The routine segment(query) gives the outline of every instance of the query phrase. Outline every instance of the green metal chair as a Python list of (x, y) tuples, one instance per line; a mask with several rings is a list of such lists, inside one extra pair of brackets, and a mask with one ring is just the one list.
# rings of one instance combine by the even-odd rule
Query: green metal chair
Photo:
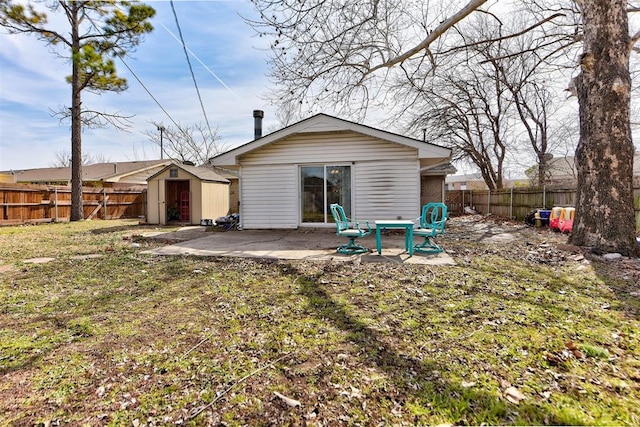
[(358, 254), (369, 252), (369, 249), (360, 245), (355, 242), (356, 237), (357, 238), (368, 236), (372, 231), (368, 221), (365, 221), (365, 225), (366, 229), (361, 228), (359, 222), (350, 222), (346, 215), (343, 207), (338, 204), (331, 204), (330, 209), (336, 225), (337, 231), (337, 235), (348, 238), (349, 242), (346, 244), (338, 247), (336, 252), (349, 255)]
[(414, 252), (425, 253), (440, 253), (444, 250), (432, 240), (438, 236), (444, 234), (447, 217), (448, 207), (443, 203), (429, 203), (423, 206), (420, 221), (419, 228), (413, 229), (413, 236), (424, 237), (424, 241), (420, 244), (414, 246)]

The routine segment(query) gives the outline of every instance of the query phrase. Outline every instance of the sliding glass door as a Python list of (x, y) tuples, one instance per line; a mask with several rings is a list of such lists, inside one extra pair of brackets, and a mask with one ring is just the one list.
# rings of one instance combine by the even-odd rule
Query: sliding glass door
[(333, 203), (337, 203), (343, 206), (348, 217), (351, 217), (351, 166), (347, 165), (321, 165), (319, 166), (304, 166), (300, 168), (301, 190), (301, 214), (302, 223), (332, 223), (333, 219), (329, 211), (329, 205)]

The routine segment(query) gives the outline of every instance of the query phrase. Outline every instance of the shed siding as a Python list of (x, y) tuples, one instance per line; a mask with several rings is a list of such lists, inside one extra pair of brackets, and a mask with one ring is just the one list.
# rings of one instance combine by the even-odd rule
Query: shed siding
[(420, 191), (419, 162), (415, 159), (401, 161), (397, 160), (393, 161), (388, 160), (376, 162), (366, 162), (356, 163), (355, 172), (355, 184), (354, 217), (358, 219), (367, 219), (371, 220), (380, 219), (414, 219), (420, 215)]
[(227, 215), (229, 208), (229, 186), (218, 183), (202, 182), (202, 208), (199, 219), (215, 219), (221, 216)]
[(297, 179), (298, 169), (296, 165), (279, 165), (277, 166), (242, 166), (241, 193), (241, 223), (243, 228), (248, 229), (298, 228), (298, 188)]
[(159, 203), (160, 199), (159, 188), (160, 182), (164, 183), (164, 181), (157, 180), (153, 180), (149, 182), (147, 190), (147, 216), (146, 221), (150, 224), (160, 224), (160, 214)]
[(339, 162), (379, 161), (380, 159), (393, 160), (416, 159), (418, 154), (416, 149), (353, 132), (335, 132), (331, 133), (293, 135), (261, 149), (247, 154), (242, 157), (242, 166), (255, 165), (293, 164)]
[(194, 177), (192, 177), (189, 184), (190, 188), (189, 189), (190, 193), (189, 200), (189, 211), (190, 217), (189, 219), (191, 224), (199, 224), (202, 217), (202, 213), (203, 205), (202, 207), (203, 197), (203, 189), (204, 183), (198, 179)]

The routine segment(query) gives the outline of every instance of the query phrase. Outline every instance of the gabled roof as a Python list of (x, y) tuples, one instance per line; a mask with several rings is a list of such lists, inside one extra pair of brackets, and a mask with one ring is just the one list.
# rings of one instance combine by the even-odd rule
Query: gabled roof
[[(155, 172), (155, 168), (166, 165), (171, 163), (171, 160), (148, 160), (125, 162), (112, 162), (83, 165), (82, 170), (82, 181), (128, 182), (124, 178), (132, 175), (142, 173), (144, 181), (146, 177), (143, 172), (148, 171), (147, 176)], [(71, 167), (58, 167), (56, 168), (43, 168), (19, 170), (13, 170), (7, 173), (14, 175), (16, 182), (29, 182), (33, 183), (42, 182), (69, 182), (71, 179)]]
[(211, 167), (203, 166), (194, 166), (188, 165), (172, 162), (172, 163), (163, 168), (159, 171), (153, 175), (149, 177), (149, 181), (169, 169), (177, 167), (199, 179), (206, 182), (212, 182), (229, 183), (231, 182), (214, 171)]
[(298, 134), (350, 131), (418, 149), (418, 158), (449, 158), (451, 154), (451, 149), (367, 126), (321, 113), (311, 117), (272, 133), (214, 157), (210, 160), (211, 164), (218, 166), (227, 166), (239, 164), (239, 157), (290, 136)]

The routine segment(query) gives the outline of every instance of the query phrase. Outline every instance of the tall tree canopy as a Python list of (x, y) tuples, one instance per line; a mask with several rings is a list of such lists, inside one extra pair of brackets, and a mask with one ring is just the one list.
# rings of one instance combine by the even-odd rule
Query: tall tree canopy
[[(448, 36), (460, 30), (458, 24), (474, 13), (491, 13), (481, 9), (487, 0), (449, 1), (365, 0), (361, 1), (339, 0), (252, 0), (261, 18), (251, 23), (261, 36), (272, 38), (271, 76), (277, 84), (277, 98), (284, 103), (298, 103), (305, 109), (330, 105), (353, 114), (354, 105), (361, 118), (371, 101), (390, 108), (394, 90), (400, 83), (413, 80), (416, 74), (425, 75), (438, 66), (438, 54), (451, 48), (446, 42)], [(632, 183), (633, 145), (631, 141), (629, 55), (635, 41), (629, 35), (627, 0), (584, 0), (547, 2), (543, 0), (516, 2), (521, 20), (521, 34), (540, 28), (540, 48), (546, 48), (545, 41), (559, 42), (558, 47), (539, 55), (539, 60), (546, 60), (576, 42), (582, 43), (582, 51), (579, 77), (575, 79), (580, 111), (580, 140), (576, 158), (578, 162), (578, 198), (572, 243), (605, 251), (615, 251), (627, 255), (638, 255), (633, 210)], [(412, 104), (401, 109), (401, 114), (411, 111)], [(516, 86), (510, 89), (520, 95)], [(525, 119), (530, 112), (522, 111)]]
[[(71, 84), (71, 107), (59, 113), (64, 117), (71, 117), (71, 157), (72, 175), (71, 179), (72, 193), (71, 221), (84, 219), (82, 200), (82, 145), (81, 138), (83, 126), (104, 126), (110, 123), (117, 125), (122, 116), (89, 110), (82, 105), (82, 92), (86, 90), (98, 94), (111, 91), (119, 92), (127, 89), (127, 81), (117, 75), (114, 57), (123, 57), (140, 43), (144, 34), (154, 29), (149, 21), (156, 13), (152, 7), (132, 1), (100, 0), (75, 1), (71, 0), (17, 2), (8, 0), (0, 0), (0, 25), (11, 34), (29, 34), (50, 45), (54, 53), (70, 61), (72, 70), (66, 81)], [(52, 13), (63, 14), (66, 19), (65, 26), (52, 25), (48, 22), (47, 10)]]

